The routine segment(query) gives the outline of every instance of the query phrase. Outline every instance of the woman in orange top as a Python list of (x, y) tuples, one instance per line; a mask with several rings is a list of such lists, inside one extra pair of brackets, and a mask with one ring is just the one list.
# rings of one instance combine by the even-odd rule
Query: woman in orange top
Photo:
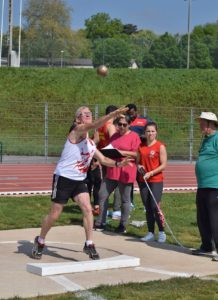
[[(161, 142), (157, 140), (157, 124), (154, 122), (149, 122), (145, 127), (145, 135), (146, 141), (141, 143), (138, 150), (137, 160), (138, 164), (138, 169), (140, 173), (138, 180), (139, 187), (142, 200), (146, 210), (146, 216), (147, 220), (148, 232), (141, 240), (146, 242), (155, 240), (154, 230), (155, 232), (155, 220), (157, 224), (159, 231), (158, 238), (158, 242), (162, 242), (162, 243), (166, 241), (166, 235), (164, 231), (164, 216), (160, 208), (160, 204), (163, 188), (163, 175), (162, 171), (165, 169), (167, 162), (167, 154), (165, 145)], [(153, 194), (153, 198), (148, 188), (148, 185)]]

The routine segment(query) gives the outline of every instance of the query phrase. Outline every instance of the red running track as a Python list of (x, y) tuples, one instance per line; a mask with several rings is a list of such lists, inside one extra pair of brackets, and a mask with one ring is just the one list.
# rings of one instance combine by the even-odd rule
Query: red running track
[[(0, 195), (12, 195), (49, 194), (51, 191), (51, 187), (53, 172), (56, 164), (2, 164), (0, 167)], [(194, 170), (194, 164), (181, 164), (169, 163), (164, 173), (164, 191), (192, 191), (196, 190), (196, 182)]]

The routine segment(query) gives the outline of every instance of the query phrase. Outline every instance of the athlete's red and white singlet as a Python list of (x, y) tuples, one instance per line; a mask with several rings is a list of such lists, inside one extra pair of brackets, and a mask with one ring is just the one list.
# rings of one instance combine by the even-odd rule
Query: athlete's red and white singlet
[(94, 154), (96, 150), (96, 146), (94, 142), (90, 139), (89, 138), (85, 138), (85, 139), (78, 143), (71, 143), (68, 138), (65, 144), (60, 158), (55, 169), (54, 174), (65, 177), (69, 179), (76, 180), (84, 180), (86, 177), (89, 166)]

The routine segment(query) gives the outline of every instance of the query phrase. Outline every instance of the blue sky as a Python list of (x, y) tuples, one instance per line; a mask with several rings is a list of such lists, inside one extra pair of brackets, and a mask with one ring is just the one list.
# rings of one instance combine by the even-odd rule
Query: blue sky
[[(134, 25), (137, 25), (138, 29), (148, 29), (153, 31), (158, 34), (162, 34), (166, 31), (173, 34), (179, 33), (183, 34), (187, 32), (188, 14), (188, 2), (183, 0), (66, 0), (68, 4), (73, 7), (72, 20), (72, 29), (77, 30), (84, 27), (84, 20), (100, 12), (108, 13), (112, 19), (117, 18), (121, 20), (124, 25), (130, 23)], [(203, 25), (207, 23), (218, 21), (218, 0), (192, 0), (191, 11), (191, 31), (195, 25)], [(19, 23), (19, 4), (20, 0), (14, 0), (14, 23), (15, 25)], [(7, 29), (7, 10), (8, 0), (5, 0), (5, 6), (4, 29)], [(2, 1), (0, 0), (0, 10)]]

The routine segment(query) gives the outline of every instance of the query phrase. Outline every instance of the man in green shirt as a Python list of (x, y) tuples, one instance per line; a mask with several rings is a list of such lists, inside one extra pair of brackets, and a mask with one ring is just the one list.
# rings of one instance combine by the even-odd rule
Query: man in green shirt
[[(197, 222), (201, 238), (201, 244), (200, 248), (192, 251), (192, 255), (199, 255), (212, 254), (213, 252), (218, 250), (218, 130), (217, 132), (218, 124), (217, 116), (211, 112), (202, 112), (199, 118), (198, 116), (201, 131), (203, 136), (202, 143), (200, 147), (198, 161), (197, 159), (195, 170), (198, 186), (196, 198), (197, 216)], [(218, 260), (218, 256), (214, 255), (213, 260)]]

